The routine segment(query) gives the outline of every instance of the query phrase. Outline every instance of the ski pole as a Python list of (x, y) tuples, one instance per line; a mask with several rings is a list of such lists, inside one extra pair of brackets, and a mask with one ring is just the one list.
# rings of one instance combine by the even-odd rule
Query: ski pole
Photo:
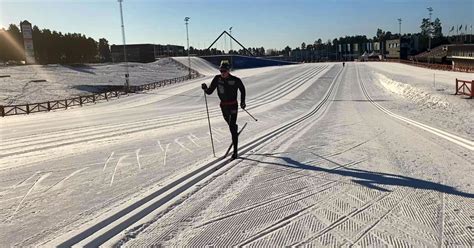
[(248, 115), (256, 121), (258, 121), (255, 117), (250, 114), (246, 109), (243, 109)]
[(204, 94), (206, 106), (207, 115), (209, 127), (211, 142), (213, 153), (214, 157), (216, 157), (215, 152), (213, 141), (212, 133), (211, 128), (210, 118), (209, 115), (207, 99), (206, 92), (204, 92)]

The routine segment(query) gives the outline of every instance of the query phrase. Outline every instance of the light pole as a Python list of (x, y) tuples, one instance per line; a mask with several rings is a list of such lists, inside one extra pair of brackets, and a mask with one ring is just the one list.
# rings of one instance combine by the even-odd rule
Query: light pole
[(120, 7), (121, 23), (122, 35), (123, 41), (124, 59), (126, 71), (125, 78), (125, 91), (128, 92), (129, 92), (129, 72), (127, 58), (126, 46), (125, 33), (123, 15), (122, 4), (123, 0), (118, 0)]
[(429, 37), (429, 52), (431, 49), (431, 44), (432, 28), (432, 15), (433, 9), (432, 7), (428, 7), (427, 9), (429, 12), (429, 35), (428, 33)]
[(399, 60), (401, 60), (401, 56), (402, 42), (401, 26), (402, 20), (401, 18), (398, 18), (399, 26), (399, 37), (400, 35), (399, 42)]
[[(230, 36), (230, 49), (232, 52), (232, 40)], [(232, 28), (234, 27), (230, 27), (229, 30), (231, 37), (232, 35)]]
[(191, 78), (191, 64), (190, 55), (189, 40), (188, 27), (188, 23), (190, 19), (190, 17), (185, 17), (184, 21), (185, 21), (186, 28), (187, 40), (188, 59), (188, 62), (189, 78)]
[[(232, 54), (228, 54), (230, 55), (230, 63), (232, 69), (233, 66), (233, 59)], [(229, 53), (232, 51), (232, 37), (229, 37), (230, 44), (230, 48)], [(232, 28), (234, 27), (231, 27), (229, 28), (230, 36), (232, 36)]]

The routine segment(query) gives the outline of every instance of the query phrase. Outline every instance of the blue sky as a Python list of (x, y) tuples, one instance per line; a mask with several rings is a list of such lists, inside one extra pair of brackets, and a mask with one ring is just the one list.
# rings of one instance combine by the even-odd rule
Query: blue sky
[[(447, 34), (453, 25), (474, 25), (474, 0), (446, 0), (442, 1), (408, 0), (319, 0), (232, 0), (124, 0), (123, 5), (127, 43), (186, 44), (186, 36), (184, 17), (191, 17), (189, 28), (190, 44), (195, 47), (206, 47), (224, 30), (232, 26), (235, 37), (248, 47), (283, 48), (288, 45), (293, 48), (304, 42), (311, 43), (320, 38), (324, 41), (342, 36), (360, 34), (373, 38), (378, 27), (395, 33), (399, 32), (397, 18), (402, 18), (402, 32), (418, 32), (422, 17), (428, 17), (427, 7), (433, 7), (433, 18), (439, 17), (443, 25), (443, 33)], [(114, 0), (0, 0), (0, 27), (6, 27), (11, 23), (18, 23), (25, 19), (40, 27), (65, 32), (79, 32), (96, 39), (104, 37), (112, 44), (121, 44), (119, 4)], [(225, 47), (222, 40), (216, 46), (221, 49)]]

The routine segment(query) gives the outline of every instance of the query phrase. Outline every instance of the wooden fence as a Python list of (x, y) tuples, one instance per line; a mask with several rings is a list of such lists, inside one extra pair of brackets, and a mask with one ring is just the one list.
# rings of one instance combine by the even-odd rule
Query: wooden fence
[(458, 95), (458, 94), (470, 96), (468, 97), (472, 99), (474, 96), (474, 87), (473, 89), (474, 84), (474, 80), (470, 81), (462, 80), (460, 80), (456, 78), (456, 90), (455, 94)]
[[(128, 95), (129, 92), (114, 90), (116, 91), (111, 91), (76, 97), (66, 99), (49, 101), (45, 102), (16, 105), (8, 105), (6, 106), (0, 105), (0, 115), (3, 117), (7, 116), (27, 114), (41, 112), (46, 112), (58, 109), (67, 109), (74, 106), (82, 106), (86, 104), (96, 103), (100, 101), (107, 101), (113, 98), (118, 98), (124, 95)], [(130, 94), (131, 93), (142, 91), (150, 90), (191, 79), (197, 78), (202, 76), (196, 70), (191, 70), (191, 75), (182, 76), (177, 78), (169, 79), (137, 86), (130, 86)], [(182, 64), (178, 62), (177, 63)]]

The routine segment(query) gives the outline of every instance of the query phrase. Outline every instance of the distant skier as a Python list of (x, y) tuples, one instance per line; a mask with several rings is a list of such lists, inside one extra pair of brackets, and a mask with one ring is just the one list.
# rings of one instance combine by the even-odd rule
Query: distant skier
[(245, 101), (246, 91), (241, 79), (230, 74), (230, 65), (227, 60), (222, 60), (220, 66), (220, 75), (216, 75), (212, 81), (209, 87), (209, 89), (205, 83), (202, 84), (202, 88), (206, 94), (210, 95), (217, 88), (218, 95), (220, 99), (220, 105), (223, 116), (229, 127), (232, 137), (233, 148), (234, 146), (232, 157), (234, 159), (238, 157), (238, 125), (236, 124), (238, 111), (237, 90), (240, 90), (241, 101), (240, 105), (243, 110), (246, 106)]
[(345, 62), (341, 63), (343, 64), (343, 67), (345, 67)]

